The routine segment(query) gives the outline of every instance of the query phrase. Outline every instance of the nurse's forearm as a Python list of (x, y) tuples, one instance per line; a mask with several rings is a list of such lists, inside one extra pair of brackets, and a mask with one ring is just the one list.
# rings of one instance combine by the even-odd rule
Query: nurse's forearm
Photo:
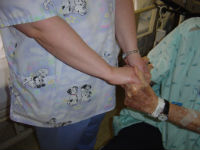
[(112, 67), (107, 64), (98, 54), (89, 47), (87, 45), (80, 37), (65, 21), (58, 17), (53, 17), (48, 19), (32, 23), (31, 23), (19, 25), (14, 26), (19, 30), (24, 33), (28, 36), (35, 39), (41, 45), (53, 55), (65, 63), (77, 69), (82, 72), (101, 78), (105, 80), (109, 80), (109, 75), (111, 74), (112, 68)]
[(116, 19), (115, 17), (116, 23), (116, 36), (118, 40), (120, 46), (123, 50), (124, 51), (132, 50), (134, 49), (138, 49), (137, 43), (136, 28), (136, 22), (134, 13), (133, 0), (116, 0)]

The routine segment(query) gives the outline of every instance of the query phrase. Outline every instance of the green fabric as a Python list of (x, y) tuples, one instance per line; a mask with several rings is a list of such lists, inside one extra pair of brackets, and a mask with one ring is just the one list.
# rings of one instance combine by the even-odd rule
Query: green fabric
[[(148, 59), (149, 58), (154, 67), (152, 71), (152, 80), (156, 83), (153, 88), (157, 95), (175, 104), (199, 111), (200, 109), (200, 45), (200, 18), (197, 17), (186, 20), (164, 38), (156, 47), (152, 49), (148, 55)], [(132, 110), (126, 109), (122, 109), (119, 116), (115, 116), (113, 122), (115, 134), (116, 134), (123, 128), (136, 123), (143, 121), (152, 125), (158, 127), (162, 134), (163, 144), (165, 149), (172, 150), (200, 150), (200, 138), (199, 134), (193, 132), (185, 129), (180, 128), (168, 122), (161, 122), (153, 119), (148, 116), (138, 112)]]

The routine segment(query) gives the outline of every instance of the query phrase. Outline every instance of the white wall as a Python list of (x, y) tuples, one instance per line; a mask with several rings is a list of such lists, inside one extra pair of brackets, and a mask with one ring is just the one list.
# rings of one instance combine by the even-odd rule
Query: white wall
[(153, 3), (153, 0), (133, 0), (135, 9), (136, 10), (143, 8), (147, 6), (148, 6)]
[(1, 37), (1, 34), (0, 37), (0, 59), (4, 57), (5, 57), (4, 48), (3, 50), (3, 45)]

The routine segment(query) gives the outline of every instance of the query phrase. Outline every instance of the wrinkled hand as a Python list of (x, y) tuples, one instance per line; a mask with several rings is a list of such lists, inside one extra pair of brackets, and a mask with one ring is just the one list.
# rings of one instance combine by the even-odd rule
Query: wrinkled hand
[(146, 80), (142, 72), (136, 67), (134, 67), (135, 72), (138, 77), (140, 80), (142, 84), (139, 85), (141, 86), (136, 86), (133, 84), (129, 84), (124, 86), (126, 94), (125, 101), (125, 105), (129, 107), (138, 111), (139, 111), (150, 114), (154, 111), (157, 105), (158, 99), (158, 98), (152, 89), (149, 84)]
[[(148, 57), (145, 56), (143, 57), (142, 58), (146, 66), (148, 71), (146, 72), (149, 72), (149, 74), (153, 68), (153, 66), (150, 62)], [(150, 73), (150, 78), (151, 78), (151, 74)], [(145, 79), (147, 80), (146, 77)], [(148, 80), (147, 82), (149, 82)]]
[(141, 54), (135, 53), (137, 54), (132, 54), (128, 56), (128, 57), (125, 61), (128, 65), (133, 66), (135, 66), (139, 68), (144, 74), (145, 78), (148, 83), (150, 83), (151, 79), (151, 75), (149, 69), (148, 70), (148, 65), (149, 59), (148, 61), (147, 57), (143, 57), (143, 58), (139, 55)]

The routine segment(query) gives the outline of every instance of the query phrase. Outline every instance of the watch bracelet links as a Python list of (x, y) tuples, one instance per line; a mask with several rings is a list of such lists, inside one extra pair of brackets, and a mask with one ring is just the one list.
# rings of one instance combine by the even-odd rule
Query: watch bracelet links
[(133, 49), (135, 50), (130, 50), (123, 53), (122, 55), (122, 59), (126, 59), (129, 55), (136, 53), (140, 53), (138, 49)]

